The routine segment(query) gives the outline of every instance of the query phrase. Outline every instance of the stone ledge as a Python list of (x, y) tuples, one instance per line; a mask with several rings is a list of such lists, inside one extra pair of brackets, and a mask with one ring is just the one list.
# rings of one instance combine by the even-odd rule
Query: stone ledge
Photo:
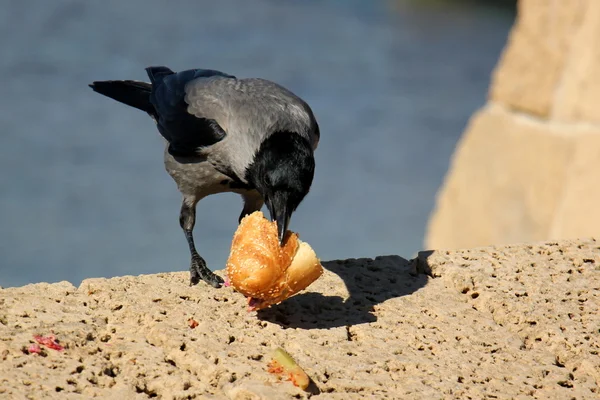
[(595, 236), (600, 235), (600, 187), (597, 183), (600, 166), (600, 127), (589, 124), (545, 124), (536, 119), (516, 114), (498, 105), (489, 105), (473, 116), (453, 156), (450, 169), (437, 196), (436, 205), (428, 223), (425, 244), (426, 248), (468, 248), (488, 245)]
[[(600, 243), (590, 240), (447, 251), (423, 252), (412, 262), (396, 256), (325, 262), (326, 273), (309, 290), (258, 315), (245, 313), (245, 300), (229, 288), (215, 289), (203, 285), (188, 287), (186, 272), (105, 279), (87, 279), (77, 289), (66, 282), (0, 289), (0, 398), (74, 398), (78, 396), (108, 398), (288, 399), (295, 398), (449, 398), (520, 397), (593, 399), (600, 393), (599, 329), (600, 325)], [(281, 382), (265, 371), (271, 346), (284, 346), (315, 381), (311, 392), (304, 393), (287, 382)], [(35, 334), (47, 335), (53, 332), (66, 350), (44, 349), (44, 355), (26, 354)], [(187, 319), (193, 318), (200, 324), (192, 330)], [(419, 273), (428, 270), (432, 278)]]
[(600, 165), (600, 117), (597, 104), (600, 97), (600, 40), (600, 2), (592, 0), (570, 1), (519, 0), (517, 20), (511, 31), (508, 42), (493, 73), (486, 106), (476, 112), (459, 143), (454, 155), (452, 164), (438, 193), (436, 206), (431, 215), (424, 245), (430, 248), (469, 248), (474, 246), (596, 236), (600, 234), (600, 190), (598, 185)]

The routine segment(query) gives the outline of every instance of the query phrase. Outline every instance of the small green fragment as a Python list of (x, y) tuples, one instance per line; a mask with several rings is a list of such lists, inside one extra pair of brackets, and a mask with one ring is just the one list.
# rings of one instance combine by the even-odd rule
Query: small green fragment
[(304, 390), (306, 390), (310, 383), (310, 379), (306, 373), (303, 370), (287, 352), (281, 348), (277, 348), (273, 353), (271, 362), (269, 364), (269, 372), (278, 374), (285, 373), (295, 386), (299, 387)]

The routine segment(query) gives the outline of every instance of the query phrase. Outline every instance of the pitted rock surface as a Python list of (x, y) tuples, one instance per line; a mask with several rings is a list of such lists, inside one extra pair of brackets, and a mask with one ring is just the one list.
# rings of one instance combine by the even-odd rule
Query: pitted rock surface
[[(325, 274), (305, 291), (279, 305), (256, 314), (246, 312), (246, 300), (230, 288), (215, 289), (204, 284), (188, 287), (188, 272), (86, 280), (77, 288), (66, 282), (0, 289), (0, 398), (98, 398), (229, 399), (358, 398), (449, 399), (484, 398), (597, 399), (600, 395), (600, 244), (591, 240), (497, 247), (445, 252), (423, 252), (412, 262), (397, 256), (324, 262)], [(273, 347), (284, 347), (314, 381), (306, 392), (267, 372), (267, 364)], [(53, 335), (65, 349), (59, 352), (41, 345), (40, 355), (27, 351), (35, 335)], [(199, 323), (192, 329), (190, 318)]]

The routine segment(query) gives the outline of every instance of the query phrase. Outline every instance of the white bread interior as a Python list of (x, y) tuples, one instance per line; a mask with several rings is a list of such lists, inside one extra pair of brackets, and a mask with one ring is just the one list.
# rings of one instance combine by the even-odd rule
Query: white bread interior
[(295, 293), (306, 288), (322, 275), (323, 269), (321, 264), (315, 252), (309, 244), (300, 240), (299, 241), (299, 245), (290, 265), (286, 271), (286, 283), (292, 293)]

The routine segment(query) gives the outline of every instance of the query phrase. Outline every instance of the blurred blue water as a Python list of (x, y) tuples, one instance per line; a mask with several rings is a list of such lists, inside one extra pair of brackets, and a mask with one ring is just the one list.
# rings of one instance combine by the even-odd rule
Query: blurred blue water
[[(13, 286), (31, 282), (68, 280), (76, 284), (87, 277), (124, 275), (188, 269), (189, 253), (178, 223), (180, 196), (162, 164), (162, 140), (147, 115), (93, 93), (86, 85), (96, 79), (146, 79), (144, 68), (149, 65), (166, 65), (176, 70), (198, 67), (220, 69), (241, 77), (266, 77), (287, 86), (312, 105), (323, 134), (317, 154), (317, 171), (312, 190), (293, 218), (291, 226), (325, 259), (398, 254), (408, 258), (421, 248), (426, 223), (454, 147), (471, 113), (484, 102), (488, 82), (513, 20), (513, 14), (495, 8), (456, 6), (418, 7), (418, 2), (227, 0), (211, 1), (107, 0), (101, 1), (59, 0), (5, 0), (0, 7), (0, 66), (2, 85), (0, 109), (0, 286)], [(236, 195), (225, 194), (203, 200), (199, 205), (195, 235), (199, 250), (213, 269), (223, 268), (242, 203)]]

